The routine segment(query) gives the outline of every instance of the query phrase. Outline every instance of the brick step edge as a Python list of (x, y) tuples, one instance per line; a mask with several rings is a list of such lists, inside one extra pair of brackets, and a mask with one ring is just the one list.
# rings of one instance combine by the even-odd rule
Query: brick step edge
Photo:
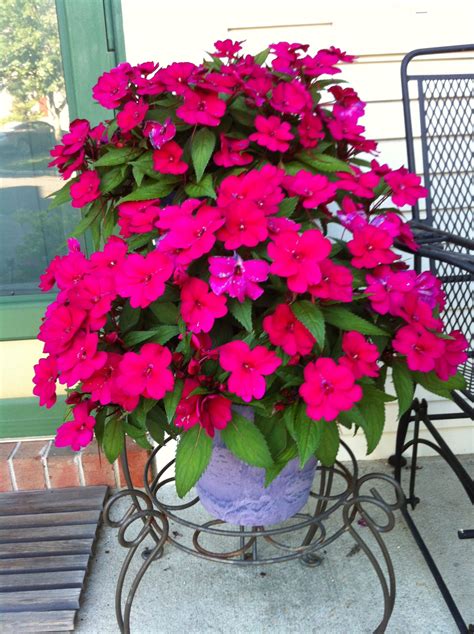
[[(0, 443), (0, 492), (39, 489), (50, 489), (79, 486), (107, 485), (114, 488), (121, 488), (126, 486), (124, 475), (118, 460), (111, 465), (98, 447), (95, 441), (80, 452), (75, 452), (68, 448), (56, 448), (53, 440), (43, 440), (41, 441), (24, 441)], [(127, 447), (129, 465), (133, 486), (143, 487), (143, 475), (148, 452), (129, 441)]]

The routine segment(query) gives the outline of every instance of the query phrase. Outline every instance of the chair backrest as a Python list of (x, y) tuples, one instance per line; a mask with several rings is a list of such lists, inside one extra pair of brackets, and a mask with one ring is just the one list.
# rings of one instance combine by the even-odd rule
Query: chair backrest
[[(469, 253), (469, 245), (461, 243), (463, 239), (474, 240), (474, 164), (473, 160), (474, 144), (473, 130), (474, 116), (474, 45), (457, 46), (415, 50), (404, 57), (401, 70), (403, 104), (409, 170), (421, 175), (428, 190), (428, 199), (413, 208), (413, 219), (438, 230), (446, 232), (462, 240), (457, 242), (443, 242), (443, 248), (454, 253)], [(432, 258), (429, 263), (431, 270), (442, 279), (446, 297), (446, 308), (444, 316), (448, 328), (461, 330), (470, 342), (469, 358), (462, 370), (467, 382), (467, 389), (463, 394), (474, 402), (474, 290), (473, 275), (451, 264)], [(438, 70), (448, 60), (452, 69), (458, 63), (470, 72), (442, 74)], [(416, 264), (419, 271), (423, 265), (421, 259), (417, 257)], [(416, 73), (416, 66), (431, 71)], [(431, 63), (413, 64), (422, 61)]]

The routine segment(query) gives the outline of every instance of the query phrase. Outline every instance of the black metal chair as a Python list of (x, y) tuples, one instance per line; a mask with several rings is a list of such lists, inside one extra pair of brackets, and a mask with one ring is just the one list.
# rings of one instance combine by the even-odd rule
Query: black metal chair
[[(415, 50), (404, 57), (401, 70), (404, 114), (409, 170), (422, 175), (429, 193), (425, 203), (414, 207), (411, 225), (420, 248), (415, 258), (415, 268), (419, 272), (428, 268), (442, 280), (446, 296), (445, 321), (450, 328), (461, 330), (470, 342), (469, 358), (461, 369), (466, 381), (466, 390), (451, 393), (458, 410), (445, 414), (430, 414), (426, 400), (415, 398), (409, 411), (401, 417), (398, 428), (395, 455), (389, 460), (395, 467), (395, 477), (400, 483), (402, 468), (407, 463), (403, 454), (410, 449), (411, 457), (407, 502), (403, 512), (408, 525), (461, 632), (473, 631), (463, 618), (411, 514), (420, 500), (415, 493), (418, 451), (419, 445), (427, 445), (437, 452), (452, 468), (470, 501), (474, 505), (474, 482), (436, 427), (436, 421), (463, 418), (474, 419), (474, 315), (473, 301), (474, 281), (473, 128), (474, 74), (412, 73), (410, 63), (417, 58), (429, 59), (440, 55), (456, 59), (471, 57), (474, 66), (474, 45), (458, 46)], [(460, 539), (474, 537), (474, 530), (463, 530), (457, 532)], [(431, 438), (421, 438), (420, 431), (422, 424)], [(412, 429), (413, 437), (407, 440), (408, 433)]]

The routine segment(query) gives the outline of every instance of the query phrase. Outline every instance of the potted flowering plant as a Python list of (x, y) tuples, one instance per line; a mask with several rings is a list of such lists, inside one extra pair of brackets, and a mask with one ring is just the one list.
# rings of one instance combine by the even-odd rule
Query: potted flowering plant
[[(56, 444), (78, 450), (95, 438), (111, 462), (121, 453), (127, 434), (146, 450), (170, 435), (177, 438), (176, 487), (182, 497), (197, 483), (204, 504), (218, 516), (243, 524), (242, 516), (228, 515), (224, 507), (246, 504), (258, 515), (245, 516), (245, 523), (275, 522), (299, 510), (308, 494), (317, 460), (332, 465), (338, 452), (340, 426), (362, 428), (370, 454), (383, 432), (385, 402), (398, 400), (400, 415), (410, 406), (416, 383), (444, 397), (463, 383), (455, 368), (466, 359), (466, 341), (460, 332), (443, 332), (443, 293), (439, 281), (429, 272), (418, 274), (403, 262), (394, 244), (417, 250), (413, 237), (398, 208), (427, 195), (418, 178), (402, 167), (394, 170), (374, 159), (376, 143), (366, 139), (360, 122), (365, 107), (355, 91), (334, 78), (353, 58), (335, 47), (309, 55), (308, 46), (281, 42), (255, 56), (241, 54), (241, 42), (218, 41), (209, 60), (201, 64), (177, 63), (161, 68), (150, 62), (133, 66), (125, 62), (100, 77), (92, 92), (96, 101), (118, 114), (92, 129), (87, 120), (76, 120), (52, 153), (53, 163), (67, 182), (54, 196), (53, 206), (68, 202), (83, 210), (83, 218), (69, 242), (69, 254), (55, 257), (39, 283), (44, 292), (56, 285), (60, 292), (47, 310), (38, 335), (46, 354), (35, 367), (35, 392), (46, 407), (55, 405), (57, 381), (67, 387), (68, 420), (58, 428)], [(262, 519), (257, 511), (272, 506), (271, 493), (293, 503)], [(86, 256), (76, 238), (89, 230), (95, 251)], [(395, 395), (385, 392), (387, 369), (392, 371)]]

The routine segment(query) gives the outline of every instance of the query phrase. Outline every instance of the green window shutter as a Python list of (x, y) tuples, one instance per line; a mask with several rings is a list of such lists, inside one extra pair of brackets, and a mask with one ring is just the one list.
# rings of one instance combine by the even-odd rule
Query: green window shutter
[(61, 47), (70, 119), (85, 118), (95, 124), (107, 117), (107, 111), (93, 101), (91, 91), (99, 76), (125, 60), (125, 49), (122, 22), (121, 0), (56, 0)]

